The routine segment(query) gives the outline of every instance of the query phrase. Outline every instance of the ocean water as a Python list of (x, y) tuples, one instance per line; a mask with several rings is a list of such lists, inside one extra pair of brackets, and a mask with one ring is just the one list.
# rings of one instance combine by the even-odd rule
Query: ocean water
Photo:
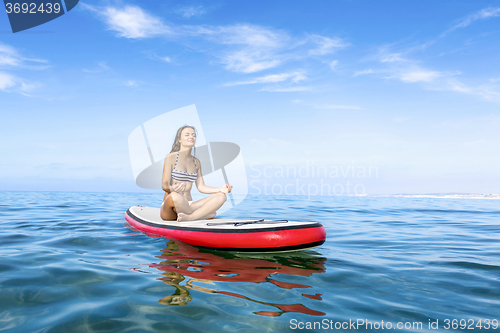
[(396, 332), (449, 332), (453, 331), (500, 332), (500, 200), (465, 199), (348, 197), (248, 197), (240, 206), (222, 215), (235, 218), (284, 218), (292, 220), (322, 222), (327, 230), (327, 240), (323, 246), (309, 250), (275, 254), (243, 254), (204, 250), (170, 239), (149, 237), (127, 227), (123, 212), (131, 205), (159, 206), (163, 195), (124, 193), (0, 192), (0, 332), (291, 332), (304, 331), (327, 332), (378, 332), (390, 329)]

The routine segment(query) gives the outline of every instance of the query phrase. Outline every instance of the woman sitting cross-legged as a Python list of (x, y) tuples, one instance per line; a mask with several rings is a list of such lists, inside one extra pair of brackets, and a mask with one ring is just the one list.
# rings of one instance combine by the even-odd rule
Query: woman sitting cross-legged
[[(191, 155), (191, 150), (195, 146), (196, 138), (196, 133), (194, 127), (190, 126), (182, 126), (177, 132), (171, 151), (165, 158), (162, 180), (162, 188), (165, 192), (162, 205), (160, 211), (160, 217), (164, 220), (188, 221), (214, 218), (218, 209), (223, 205), (226, 200), (226, 194), (231, 192), (232, 187), (229, 183), (218, 188), (211, 187), (204, 184), (203, 177), (201, 173), (201, 165), (199, 159)], [(200, 200), (192, 202), (191, 191), (194, 182), (199, 192), (211, 195)]]

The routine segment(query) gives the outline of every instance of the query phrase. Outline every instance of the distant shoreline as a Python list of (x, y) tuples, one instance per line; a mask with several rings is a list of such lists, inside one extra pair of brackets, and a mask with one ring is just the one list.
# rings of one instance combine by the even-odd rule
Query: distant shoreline
[(397, 197), (418, 198), (441, 198), (464, 199), (500, 199), (500, 194), (399, 194), (385, 195), (368, 194), (364, 195), (359, 196), (378, 197)]

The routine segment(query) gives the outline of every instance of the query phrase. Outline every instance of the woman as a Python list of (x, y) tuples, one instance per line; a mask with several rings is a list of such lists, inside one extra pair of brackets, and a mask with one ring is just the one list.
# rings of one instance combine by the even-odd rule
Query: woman
[[(200, 161), (195, 157), (191, 155), (191, 149), (195, 146), (196, 138), (195, 128), (191, 126), (182, 126), (177, 132), (171, 151), (165, 158), (162, 181), (162, 187), (165, 193), (162, 205), (160, 211), (160, 215), (163, 220), (167, 220), (188, 221), (214, 218), (216, 214), (216, 210), (220, 208), (226, 200), (226, 194), (231, 192), (232, 186), (229, 184), (216, 188), (205, 185), (202, 177)], [(212, 195), (192, 203), (192, 198), (190, 192), (194, 182), (199, 192)]]

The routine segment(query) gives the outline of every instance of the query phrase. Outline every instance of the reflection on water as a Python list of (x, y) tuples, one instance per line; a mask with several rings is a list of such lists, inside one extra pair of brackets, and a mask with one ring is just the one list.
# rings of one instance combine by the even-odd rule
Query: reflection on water
[[(199, 283), (213, 285), (217, 282), (234, 282), (271, 283), (275, 286), (286, 289), (312, 287), (308, 285), (285, 282), (281, 282), (271, 278), (272, 275), (281, 274), (309, 277), (314, 273), (325, 273), (324, 265), (326, 258), (320, 257), (312, 251), (302, 251), (272, 254), (243, 254), (231, 252), (213, 251), (194, 247), (177, 240), (169, 240), (158, 258), (162, 259), (161, 263), (149, 265), (162, 271), (160, 280), (176, 288), (174, 294), (162, 298), (158, 303), (166, 305), (185, 305), (191, 301), (196, 293), (189, 292), (193, 290), (210, 294), (220, 294), (240, 298), (260, 304), (274, 306), (281, 311), (262, 311), (253, 313), (266, 316), (278, 316), (287, 312), (298, 312), (322, 317), (325, 313), (308, 308), (301, 304), (276, 304), (257, 300), (243, 295), (214, 288), (201, 287), (195, 283)], [(321, 294), (310, 295), (302, 293), (302, 296), (321, 301)]]

